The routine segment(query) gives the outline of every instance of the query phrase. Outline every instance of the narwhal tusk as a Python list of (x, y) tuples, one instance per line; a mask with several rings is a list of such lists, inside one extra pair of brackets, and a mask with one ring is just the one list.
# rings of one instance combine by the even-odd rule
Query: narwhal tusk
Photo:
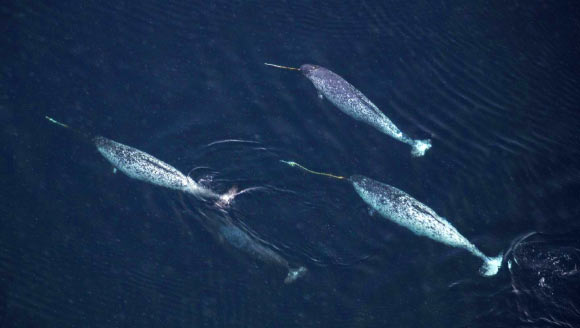
[(69, 128), (70, 130), (70, 127), (69, 126), (54, 119), (48, 116), (45, 116), (46, 119), (52, 123), (53, 123), (65, 128)]
[(300, 71), (300, 69), (298, 68), (291, 67), (279, 65), (272, 64), (268, 63), (264, 63), (265, 65), (274, 67), (283, 69), (292, 70)]
[(292, 167), (297, 167), (307, 172), (312, 174), (325, 176), (336, 179), (346, 179), (345, 177), (332, 174), (328, 173), (320, 172), (311, 170), (293, 161), (290, 161), (280, 160), (280, 162), (284, 163)]

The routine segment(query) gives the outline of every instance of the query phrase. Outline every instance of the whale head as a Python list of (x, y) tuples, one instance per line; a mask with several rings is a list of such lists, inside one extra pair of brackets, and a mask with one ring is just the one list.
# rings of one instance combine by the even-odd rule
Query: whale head
[(364, 176), (360, 175), (354, 175), (350, 177), (349, 180), (354, 185), (358, 187), (363, 187), (368, 184), (368, 180), (370, 180)]
[(305, 64), (300, 66), (300, 71), (308, 78), (317, 70), (321, 67), (320, 66), (308, 64)]
[(353, 186), (356, 192), (365, 200), (370, 197), (375, 197), (385, 192), (385, 188), (389, 188), (391, 187), (381, 183), (364, 176), (360, 175), (352, 175), (349, 179)]

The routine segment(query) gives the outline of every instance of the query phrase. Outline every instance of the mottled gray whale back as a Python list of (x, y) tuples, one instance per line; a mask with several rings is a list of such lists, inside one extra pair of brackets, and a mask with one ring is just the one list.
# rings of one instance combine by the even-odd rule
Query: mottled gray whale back
[[(46, 115), (45, 117), (48, 121), (71, 131), (94, 144), (99, 152), (117, 169), (132, 178), (167, 188), (179, 190), (193, 195), (202, 199), (213, 199), (217, 200), (216, 204), (221, 206), (228, 205), (235, 196), (239, 194), (235, 188), (230, 189), (226, 194), (220, 195), (207, 188), (200, 185), (192, 179), (170, 165), (145, 152), (101, 136), (95, 136), (84, 131), (75, 129)], [(249, 191), (248, 189), (241, 192)]]
[(132, 178), (151, 183), (168, 188), (182, 190), (187, 184), (187, 180), (184, 174), (172, 166), (144, 152), (137, 149), (106, 138), (99, 136), (93, 139), (95, 145), (100, 153), (115, 167), (125, 174)]
[(484, 261), (483, 265), (480, 269), (480, 273), (485, 276), (491, 276), (497, 274), (502, 262), (502, 256), (495, 257), (491, 258), (486, 256), (474, 245), (457, 231), (446, 219), (438, 215), (430, 208), (399, 189), (389, 185), (371, 179), (360, 175), (354, 175), (349, 179), (357, 193), (370, 207), (379, 213), (384, 217), (412, 231), (417, 235), (424, 236), (453, 247), (463, 248)]
[(209, 199), (220, 199), (221, 196), (213, 191), (198, 184), (192, 179), (170, 165), (149, 154), (137, 149), (106, 138), (101, 136), (93, 137), (93, 142), (101, 154), (116, 168), (131, 178), (143, 181), (167, 188), (174, 189), (186, 192), (200, 198)]
[(368, 124), (399, 141), (406, 143), (412, 146), (412, 154), (415, 156), (422, 156), (431, 146), (430, 140), (414, 140), (405, 134), (375, 105), (361, 92), (339, 75), (323, 67), (309, 64), (304, 64), (299, 69), (313, 84), (320, 95), (326, 98), (337, 107), (346, 114), (357, 120)]

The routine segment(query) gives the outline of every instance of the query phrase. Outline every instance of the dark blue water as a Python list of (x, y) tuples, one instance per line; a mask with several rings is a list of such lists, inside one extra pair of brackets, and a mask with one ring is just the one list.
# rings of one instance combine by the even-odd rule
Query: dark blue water
[[(158, 1), (4, 1), (0, 6), (0, 118), (2, 122), (0, 209), (0, 327), (576, 327), (580, 326), (580, 146), (580, 9), (575, 1), (428, 1), (348, 2)], [(361, 174), (400, 188), (441, 214), (487, 255), (507, 254), (499, 274), (486, 279), (477, 274), (481, 261), (467, 253), (415, 235), (378, 216), (370, 216), (366, 206), (347, 183), (306, 174), (279, 163), (279, 159), (294, 160), (311, 168), (344, 175)], [(45, 115), (148, 152), (185, 172), (203, 165), (191, 175), (221, 193), (236, 184), (240, 189), (257, 186), (263, 189), (241, 195), (225, 213), (211, 204), (116, 174), (91, 144), (74, 134), (45, 121)], [(265, 67), (264, 62), (295, 66), (305, 63), (319, 64), (338, 73), (362, 91), (404, 131), (414, 138), (432, 138), (434, 147), (423, 158), (411, 158), (408, 146), (352, 119), (318, 97), (311, 83), (298, 73)], [(292, 284), (283, 284), (287, 269), (239, 250), (247, 235), (292, 265), (308, 267), (308, 274)], [(220, 238), (220, 227), (234, 225), (234, 232)]]

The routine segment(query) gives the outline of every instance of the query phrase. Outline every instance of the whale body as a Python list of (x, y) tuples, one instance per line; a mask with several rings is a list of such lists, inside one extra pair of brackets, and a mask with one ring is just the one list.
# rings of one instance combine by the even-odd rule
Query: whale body
[(291, 268), (287, 260), (285, 259), (273, 250), (263, 245), (242, 229), (233, 224), (228, 224), (219, 228), (219, 234), (222, 239), (230, 245), (239, 250), (247, 254), (264, 262), (280, 266), (287, 269), (288, 273), (284, 281), (287, 284), (291, 283), (302, 276), (307, 272), (306, 268), (301, 266), (297, 268)]
[(137, 149), (120, 143), (101, 136), (97, 136), (92, 139), (98, 151), (116, 168), (131, 178), (143, 181), (168, 188), (182, 191), (203, 199), (220, 199), (221, 196), (211, 190), (200, 185), (190, 178), (172, 166), (164, 162), (149, 154)]
[(288, 271), (284, 281), (287, 285), (306, 275), (308, 270), (303, 266), (294, 266), (274, 249), (265, 241), (256, 236), (250, 229), (239, 223), (235, 223), (233, 219), (227, 211), (217, 211), (209, 209), (198, 208), (196, 218), (203, 227), (213, 236), (216, 241), (230, 249), (236, 253), (242, 253), (264, 263), (283, 268)]
[(382, 183), (360, 175), (355, 175), (349, 178), (349, 179), (358, 195), (372, 208), (386, 218), (412, 231), (418, 235), (427, 237), (447, 245), (464, 249), (483, 260), (485, 262), (480, 269), (480, 273), (484, 276), (492, 276), (496, 274), (501, 266), (502, 262), (502, 255), (495, 257), (487, 257), (474, 245), (457, 231), (446, 219), (436, 214), (432, 209), (420, 202), (401, 190), (392, 186)]
[(412, 146), (412, 156), (423, 156), (428, 149), (432, 147), (429, 139), (423, 140), (416, 140), (412, 139), (401, 131), (386, 115), (361, 92), (339, 75), (323, 67), (309, 64), (304, 64), (299, 69), (313, 84), (320, 95), (326, 98), (343, 112), (356, 120), (366, 123), (397, 140)]

